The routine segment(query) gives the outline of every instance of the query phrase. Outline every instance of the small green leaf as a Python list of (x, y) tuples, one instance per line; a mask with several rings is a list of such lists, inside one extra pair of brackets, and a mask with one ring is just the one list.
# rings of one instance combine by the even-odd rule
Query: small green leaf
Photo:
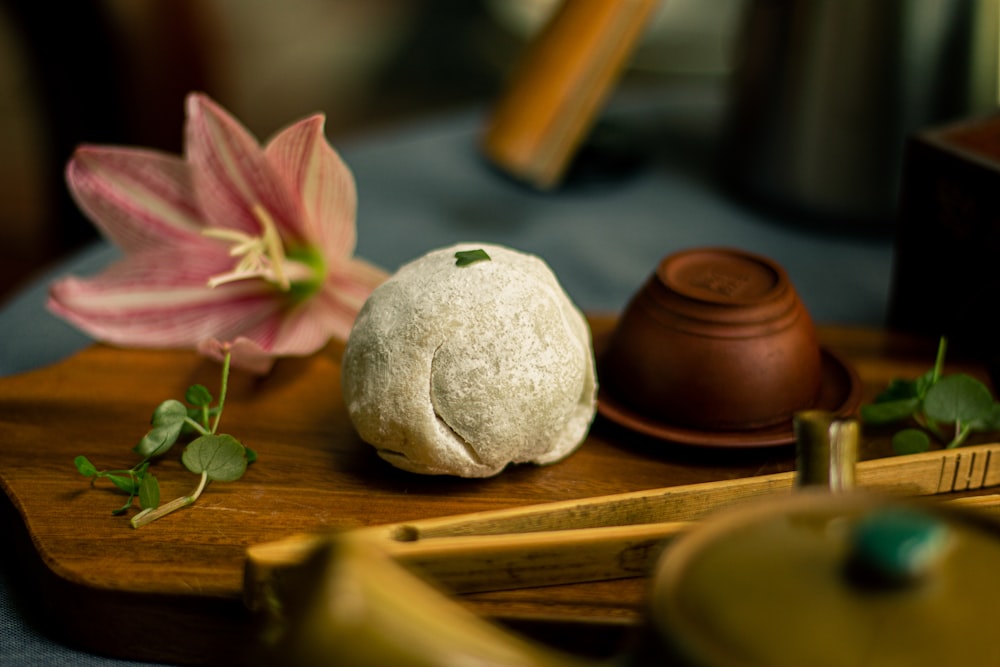
[(875, 403), (883, 403), (921, 397), (918, 385), (920, 380), (915, 381), (899, 379), (894, 379), (890, 383), (875, 399)]
[(926, 452), (930, 449), (931, 442), (929, 436), (923, 431), (913, 428), (901, 430), (893, 436), (892, 443), (893, 450), (898, 454), (910, 454)]
[(988, 388), (976, 379), (964, 374), (955, 374), (942, 377), (928, 390), (924, 402), (924, 411), (929, 418), (939, 422), (958, 422), (965, 424), (989, 418), (992, 410), (993, 398)]
[(133, 449), (140, 457), (147, 458), (162, 455), (171, 448), (180, 435), (188, 414), (188, 408), (179, 401), (171, 399), (160, 404), (154, 411), (151, 421), (153, 427)]
[(920, 409), (920, 400), (916, 398), (906, 398), (902, 399), (865, 405), (860, 408), (860, 415), (863, 422), (873, 425), (883, 425), (898, 422), (911, 416)]
[(138, 492), (138, 485), (135, 478), (130, 475), (121, 475), (109, 473), (105, 475), (114, 485), (123, 491), (132, 495)]
[(178, 400), (170, 399), (160, 404), (154, 411), (152, 419), (152, 424), (154, 427), (171, 425), (184, 421), (188, 414), (186, 406)]
[(156, 508), (159, 504), (160, 500), (160, 491), (157, 478), (151, 474), (147, 474), (143, 476), (138, 489), (139, 502), (142, 509)]
[(202, 436), (194, 440), (186, 447), (182, 457), (183, 464), (192, 472), (198, 474), (205, 473), (211, 480), (222, 481), (234, 481), (240, 478), (246, 470), (247, 463), (246, 450), (236, 439), (228, 434)]
[(79, 473), (87, 477), (92, 477), (98, 474), (98, 469), (83, 455), (75, 457), (74, 462), (75, 466)]
[(194, 406), (203, 407), (210, 405), (213, 399), (212, 395), (207, 388), (200, 384), (196, 384), (189, 387), (185, 394), (185, 400), (190, 404)]
[(184, 422), (180, 422), (175, 424), (169, 424), (155, 427), (147, 433), (137, 445), (132, 449), (135, 453), (144, 458), (149, 458), (162, 455), (168, 451), (175, 443), (179, 437)]
[(455, 252), (456, 266), (466, 266), (478, 261), (491, 260), (490, 256), (482, 249), (459, 251)]
[(248, 447), (244, 446), (246, 458), (248, 464), (256, 462), (258, 457), (256, 451)]
[(972, 430), (981, 432), (996, 431), (1000, 431), (1000, 403), (994, 401), (988, 413), (984, 415), (981, 419), (974, 420), (968, 424)]

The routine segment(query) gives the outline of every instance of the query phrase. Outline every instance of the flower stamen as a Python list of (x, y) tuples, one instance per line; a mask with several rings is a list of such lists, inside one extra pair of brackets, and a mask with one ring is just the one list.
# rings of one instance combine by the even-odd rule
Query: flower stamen
[(213, 287), (245, 279), (260, 278), (275, 284), (283, 291), (289, 291), (291, 283), (284, 269), (286, 257), (279, 233), (272, 217), (262, 205), (256, 203), (251, 210), (261, 226), (261, 236), (253, 236), (238, 230), (218, 228), (207, 228), (202, 231), (203, 235), (233, 244), (229, 251), (229, 256), (241, 258), (232, 271), (209, 277), (208, 286)]

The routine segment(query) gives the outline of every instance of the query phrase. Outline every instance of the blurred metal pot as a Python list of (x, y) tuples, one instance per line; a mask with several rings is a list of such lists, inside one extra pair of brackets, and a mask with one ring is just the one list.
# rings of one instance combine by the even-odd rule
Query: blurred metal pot
[(996, 0), (755, 0), (748, 4), (738, 47), (722, 146), (722, 174), (730, 190), (751, 200), (788, 209), (814, 223), (824, 221), (846, 226), (888, 229), (893, 222), (904, 143), (910, 132), (930, 124), (996, 107), (997, 29)]

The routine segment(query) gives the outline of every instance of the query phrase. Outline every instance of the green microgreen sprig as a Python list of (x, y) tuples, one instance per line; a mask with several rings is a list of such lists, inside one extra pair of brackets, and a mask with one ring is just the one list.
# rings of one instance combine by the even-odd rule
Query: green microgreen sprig
[(895, 379), (871, 404), (862, 406), (860, 413), (863, 422), (875, 426), (889, 425), (911, 420), (917, 427), (904, 428), (893, 435), (892, 444), (894, 452), (902, 454), (928, 451), (934, 438), (947, 448), (954, 448), (963, 444), (974, 432), (1000, 431), (1000, 403), (994, 400), (989, 388), (981, 382), (964, 373), (943, 374), (947, 341), (943, 336), (939, 342), (934, 367), (914, 380)]
[[(142, 459), (132, 468), (116, 470), (100, 470), (84, 456), (78, 456), (73, 460), (79, 473), (91, 479), (92, 486), (98, 479), (106, 479), (129, 496), (124, 504), (111, 512), (115, 515), (126, 514), (138, 497), (140, 511), (129, 521), (133, 528), (139, 528), (197, 501), (210, 481), (234, 481), (242, 477), (248, 464), (256, 460), (256, 453), (230, 435), (217, 433), (225, 402), (228, 384), (231, 354), (227, 349), (223, 360), (219, 402), (213, 407), (213, 396), (202, 384), (191, 385), (184, 394), (186, 403), (173, 399), (165, 400), (153, 412), (150, 429), (132, 450)], [(150, 471), (151, 464), (170, 450), (179, 439), (192, 437), (181, 457), (182, 464), (192, 473), (199, 475), (198, 484), (192, 493), (160, 505), (160, 492), (158, 480)]]

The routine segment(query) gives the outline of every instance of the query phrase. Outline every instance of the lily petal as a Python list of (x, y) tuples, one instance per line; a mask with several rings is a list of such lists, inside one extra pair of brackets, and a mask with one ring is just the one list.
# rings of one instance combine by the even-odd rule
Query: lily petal
[(276, 356), (305, 356), (320, 350), (334, 337), (346, 342), (358, 311), (374, 287), (384, 281), (387, 275), (384, 271), (362, 260), (351, 260), (347, 266), (347, 271), (332, 277), (324, 286), (323, 290), (305, 301), (281, 311), (273, 311), (269, 317), (260, 319), (254, 326), (246, 326), (243, 330), (243, 336), (257, 344), (261, 351)]
[(226, 257), (215, 246), (190, 247), (181, 255), (145, 253), (128, 256), (94, 277), (83, 280), (72, 277), (59, 280), (50, 287), (48, 306), (50, 310), (100, 340), (124, 346), (175, 347), (194, 347), (200, 340), (212, 337), (235, 338), (241, 330), (271, 316), (281, 305), (273, 297), (273, 288), (256, 282), (237, 283), (210, 289), (205, 283), (205, 267), (220, 266)]
[(302, 227), (298, 232), (300, 237), (320, 246), (325, 257), (332, 262), (349, 258), (353, 253), (356, 241), (355, 217), (357, 203), (354, 176), (338, 154), (328, 143), (323, 131), (325, 119), (322, 115), (316, 115), (293, 124), (279, 133), (266, 145), (265, 153), (277, 173), (283, 177), (289, 190), (301, 200), (303, 207)]
[(254, 235), (260, 233), (260, 223), (254, 212), (255, 207), (262, 206), (273, 219), (283, 238), (287, 232), (297, 236), (301, 207), (288, 190), (283, 179), (277, 175), (254, 136), (234, 118), (204, 95), (192, 94), (187, 99), (187, 122), (185, 128), (186, 156), (192, 170), (192, 178), (205, 220), (213, 226), (236, 229)]
[(255, 342), (272, 355), (279, 356), (303, 356), (311, 354), (319, 350), (330, 340), (329, 314), (315, 298), (284, 311), (278, 316), (262, 321), (255, 327), (246, 331), (245, 337)]
[(355, 258), (351, 260), (337, 273), (329, 276), (322, 292), (313, 297), (319, 303), (317, 310), (321, 308), (325, 314), (327, 336), (331, 336), (343, 341), (347, 340), (358, 313), (373, 290), (388, 278), (388, 273), (378, 267), (363, 260)]
[(178, 157), (149, 150), (82, 146), (75, 151), (65, 170), (70, 191), (78, 205), (98, 228), (126, 252), (142, 252), (166, 244), (191, 240), (199, 235), (202, 223), (187, 164)]

